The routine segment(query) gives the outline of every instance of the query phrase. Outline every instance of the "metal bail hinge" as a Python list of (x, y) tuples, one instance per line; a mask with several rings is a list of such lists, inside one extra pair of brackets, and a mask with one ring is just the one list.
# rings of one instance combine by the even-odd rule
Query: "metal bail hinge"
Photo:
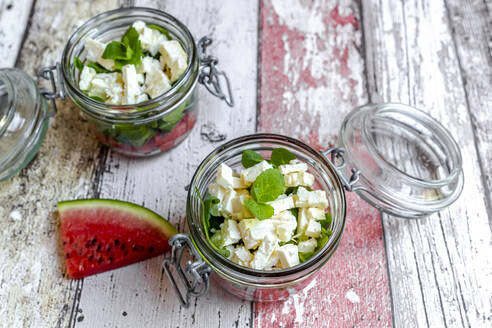
[[(230, 82), (228, 77), (224, 71), (217, 69), (218, 59), (215, 57), (207, 54), (206, 51), (207, 47), (211, 45), (213, 41), (211, 38), (205, 36), (200, 39), (198, 43), (198, 51), (202, 67), (198, 78), (198, 82), (204, 85), (211, 94), (226, 102), (228, 106), (233, 107), (234, 103)], [(224, 93), (221, 83), (221, 79), (225, 81), (226, 89)]]
[[(331, 154), (331, 161), (337, 171), (341, 172), (341, 171), (346, 165), (344, 155), (346, 151), (342, 148), (331, 148), (322, 152), (326, 157)], [(348, 191), (355, 191), (364, 188), (355, 186), (358, 181), (360, 177), (361, 171), (355, 168), (352, 168), (351, 171), (352, 174), (348, 180), (345, 178), (343, 174), (338, 174), (341, 180), (344, 188)]]
[[(175, 291), (183, 307), (188, 308), (190, 304), (190, 300), (191, 296), (198, 297), (202, 296), (208, 291), (210, 275), (212, 271), (210, 266), (204, 261), (194, 247), (188, 235), (182, 234), (176, 234), (168, 241), (172, 248), (171, 258), (166, 258), (163, 262), (163, 267), (172, 284)], [(194, 258), (194, 262), (188, 261), (185, 264), (185, 269), (182, 268), (181, 263), (183, 253), (186, 247), (189, 248)], [(172, 265), (177, 272), (182, 284), (186, 287), (186, 294), (184, 297), (179, 288), (177, 282), (170, 269)]]
[[(41, 89), (40, 94), (46, 99), (51, 101), (52, 107), (52, 112), (50, 116), (56, 115), (57, 109), (55, 101), (56, 98), (65, 99), (64, 86), (63, 79), (61, 75), (61, 67), (60, 63), (56, 63), (56, 65), (51, 66), (42, 68), (39, 72), (38, 76), (51, 82), (51, 87), (52, 91), (47, 90), (45, 89)], [(56, 71), (57, 75), (56, 81), (53, 71)]]

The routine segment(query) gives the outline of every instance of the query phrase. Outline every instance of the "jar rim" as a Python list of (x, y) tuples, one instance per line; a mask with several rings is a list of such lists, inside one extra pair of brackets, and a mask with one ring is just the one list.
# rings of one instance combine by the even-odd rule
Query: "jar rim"
[[(230, 279), (243, 283), (247, 283), (265, 288), (272, 287), (278, 287), (279, 283), (260, 282), (257, 280), (273, 278), (293, 278), (283, 283), (289, 283), (301, 280), (308, 277), (327, 262), (338, 247), (342, 237), (346, 221), (346, 201), (342, 183), (332, 163), (320, 152), (301, 141), (284, 135), (265, 133), (256, 133), (236, 138), (220, 146), (205, 157), (196, 170), (189, 187), (186, 206), (187, 220), (192, 241), (199, 252), (214, 270), (226, 275)], [(331, 215), (335, 214), (338, 220), (332, 235), (323, 248), (306, 261), (290, 268), (274, 270), (257, 270), (238, 265), (219, 254), (211, 247), (204, 233), (194, 224), (193, 217), (192, 201), (199, 201), (195, 191), (197, 187), (197, 180), (214, 157), (252, 142), (272, 143), (276, 142), (293, 145), (307, 152), (316, 162), (326, 175), (330, 177), (336, 194), (337, 203), (330, 206)], [(244, 280), (233, 276), (239, 274)], [(204, 220), (199, 213), (199, 221)], [(306, 273), (301, 276), (294, 276), (301, 273)], [(221, 265), (219, 269), (216, 264)], [(336, 209), (331, 208), (336, 205)]]
[[(85, 109), (89, 110), (93, 114), (111, 119), (112, 118), (133, 118), (155, 112), (161, 106), (163, 102), (169, 101), (173, 103), (160, 114), (165, 115), (170, 112), (179, 105), (189, 92), (193, 90), (198, 80), (198, 75), (194, 71), (199, 65), (198, 51), (193, 36), (187, 27), (175, 17), (163, 11), (157, 9), (145, 7), (125, 7), (104, 12), (93, 17), (77, 28), (68, 40), (62, 55), (62, 74), (67, 86), (69, 90), (89, 104)], [(127, 13), (136, 20), (145, 20), (147, 14), (155, 15), (150, 17), (161, 17), (168, 21), (172, 22), (185, 37), (190, 46), (190, 54), (187, 69), (168, 91), (159, 96), (137, 104), (120, 105), (103, 103), (95, 100), (83, 93), (70, 77), (68, 71), (73, 64), (70, 61), (72, 49), (80, 42), (85, 41), (84, 36), (100, 24), (108, 23), (124, 17)], [(187, 83), (190, 78), (193, 78), (193, 83), (187, 87), (186, 95), (180, 97), (175, 99), (180, 89)]]

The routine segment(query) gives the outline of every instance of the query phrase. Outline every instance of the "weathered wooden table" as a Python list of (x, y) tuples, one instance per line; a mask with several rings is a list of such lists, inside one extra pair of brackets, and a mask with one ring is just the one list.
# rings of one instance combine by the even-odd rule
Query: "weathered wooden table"
[[(492, 327), (492, 122), (488, 112), (492, 110), (491, 3), (483, 0), (382, 1), (328, 0), (205, 1), (179, 0), (96, 1), (2, 0), (0, 4), (0, 67), (17, 66), (34, 76), (40, 67), (59, 61), (64, 45), (77, 26), (98, 13), (122, 6), (150, 6), (172, 13), (190, 27), (196, 38), (208, 34), (216, 40), (211, 49), (231, 78), (237, 105), (231, 109), (201, 89), (199, 122), (189, 138), (178, 147), (161, 156), (142, 160), (125, 158), (98, 144), (71, 101), (58, 102), (59, 109), (37, 158), (18, 175), (0, 185), (0, 327), (337, 327)], [(365, 102), (405, 102), (424, 109), (449, 129), (462, 148), (465, 185), (461, 198), (446, 210), (422, 220), (405, 220), (381, 214), (350, 193), (348, 223), (340, 249), (308, 288), (284, 302), (267, 304), (251, 303), (231, 297), (214, 284), (207, 296), (195, 301), (189, 310), (181, 308), (161, 268), (162, 257), (77, 281), (66, 280), (58, 253), (56, 203), (60, 200), (90, 197), (116, 198), (143, 204), (166, 217), (184, 232), (185, 188), (201, 159), (220, 143), (208, 137), (210, 129), (228, 139), (258, 131), (277, 132), (299, 138), (322, 150), (334, 143), (342, 119), (352, 108)]]

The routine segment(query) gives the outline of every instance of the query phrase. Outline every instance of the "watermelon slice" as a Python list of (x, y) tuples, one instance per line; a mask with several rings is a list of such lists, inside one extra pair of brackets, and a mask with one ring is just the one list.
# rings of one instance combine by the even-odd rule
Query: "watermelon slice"
[(84, 200), (64, 201), (58, 203), (58, 207), (61, 224), (61, 235), (67, 275), (71, 278), (76, 279), (106, 271), (144, 260), (163, 253), (169, 249), (168, 241), (171, 236), (177, 233), (176, 229), (162, 217), (150, 210), (135, 204), (121, 201), (104, 199), (88, 199)]

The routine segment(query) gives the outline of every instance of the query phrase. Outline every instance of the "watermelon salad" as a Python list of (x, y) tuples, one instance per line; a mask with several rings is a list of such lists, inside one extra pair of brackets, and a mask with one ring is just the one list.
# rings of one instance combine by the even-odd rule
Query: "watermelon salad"
[(58, 208), (61, 225), (61, 239), (67, 274), (70, 278), (77, 279), (117, 268), (153, 257), (163, 253), (170, 249), (168, 239), (178, 232), (169, 222), (154, 212), (141, 206), (123, 201), (103, 199), (87, 199), (58, 202)]

